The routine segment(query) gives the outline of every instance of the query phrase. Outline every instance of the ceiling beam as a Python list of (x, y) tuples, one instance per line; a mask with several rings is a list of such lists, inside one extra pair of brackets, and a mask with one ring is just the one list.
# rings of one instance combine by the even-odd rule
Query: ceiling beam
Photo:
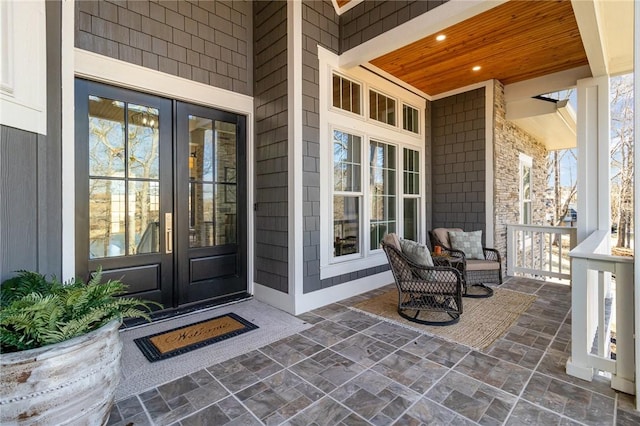
[(372, 60), (451, 26), (506, 2), (508, 0), (483, 0), (479, 1), (459, 0), (451, 0), (421, 15), (343, 53), (339, 59), (339, 66), (346, 69), (366, 63)]
[(605, 48), (605, 44), (601, 33), (602, 29), (601, 20), (595, 0), (571, 0), (572, 5), (584, 47), (589, 63), (593, 77), (596, 77), (608, 74), (607, 54)]
[(510, 102), (522, 99), (530, 98), (541, 94), (550, 93), (568, 89), (576, 86), (578, 80), (592, 76), (590, 67), (587, 65), (535, 78), (520, 82), (505, 85), (504, 90), (505, 102)]

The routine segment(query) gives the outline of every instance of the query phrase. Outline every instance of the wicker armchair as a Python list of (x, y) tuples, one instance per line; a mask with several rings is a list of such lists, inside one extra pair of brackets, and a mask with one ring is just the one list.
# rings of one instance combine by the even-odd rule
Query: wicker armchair
[(400, 246), (394, 246), (383, 241), (381, 245), (387, 256), (398, 291), (398, 314), (409, 321), (431, 325), (449, 325), (458, 321), (463, 310), (462, 303), (463, 280), (459, 271), (451, 266), (439, 266), (429, 267), (417, 265), (409, 260), (400, 250)]
[(490, 248), (482, 247), (485, 259), (467, 259), (463, 251), (452, 249), (448, 232), (451, 231), (462, 231), (462, 229), (456, 228), (437, 228), (429, 232), (431, 243), (434, 248), (437, 245), (442, 247), (442, 252), (453, 256), (462, 257), (460, 269), (463, 275), (465, 283), (465, 296), (470, 297), (488, 297), (493, 294), (493, 290), (484, 284), (490, 283), (497, 284), (502, 284), (502, 268), (501, 257), (498, 251)]

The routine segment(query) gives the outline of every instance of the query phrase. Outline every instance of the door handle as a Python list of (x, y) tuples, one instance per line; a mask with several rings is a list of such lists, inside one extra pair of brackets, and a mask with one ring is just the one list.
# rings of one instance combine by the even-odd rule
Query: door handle
[(173, 250), (173, 230), (172, 217), (172, 213), (165, 213), (165, 254), (171, 254)]

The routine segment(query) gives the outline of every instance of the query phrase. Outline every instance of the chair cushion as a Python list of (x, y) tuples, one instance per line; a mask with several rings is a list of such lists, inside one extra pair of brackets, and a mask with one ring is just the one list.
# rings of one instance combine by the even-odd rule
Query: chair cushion
[(402, 252), (402, 248), (400, 244), (400, 241), (396, 233), (389, 233), (383, 236), (382, 242), (391, 246), (397, 250), (401, 252)]
[(432, 233), (436, 239), (440, 242), (440, 244), (445, 246), (451, 249), (451, 244), (448, 233), (450, 232), (462, 232), (463, 230), (459, 228), (436, 228), (432, 230)]
[(434, 263), (428, 249), (423, 245), (411, 240), (405, 239), (400, 239), (400, 245), (402, 249), (402, 253), (410, 260), (414, 263), (418, 265), (423, 266), (433, 267)]
[(463, 251), (467, 259), (485, 259), (484, 253), (482, 247), (482, 230), (469, 232), (449, 231), (448, 233), (451, 244), (451, 248)]
[(495, 270), (500, 270), (500, 263), (496, 261), (492, 260), (487, 260), (471, 259), (467, 260), (466, 267), (467, 271), (474, 271)]

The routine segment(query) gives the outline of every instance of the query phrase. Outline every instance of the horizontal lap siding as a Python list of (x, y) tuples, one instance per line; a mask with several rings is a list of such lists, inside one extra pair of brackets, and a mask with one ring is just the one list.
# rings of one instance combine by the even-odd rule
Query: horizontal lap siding
[(287, 5), (285, 1), (276, 2), (258, 2), (254, 3), (255, 100), (256, 127), (255, 148), (255, 244), (255, 282), (283, 292), (288, 292), (288, 103), (287, 68)]
[(95, 1), (75, 1), (76, 24), (75, 41), (76, 47), (145, 67), (213, 86), (248, 95), (252, 94), (251, 36), (252, 26), (252, 1), (178, 1), (154, 2), (138, 0), (125, 2)]

